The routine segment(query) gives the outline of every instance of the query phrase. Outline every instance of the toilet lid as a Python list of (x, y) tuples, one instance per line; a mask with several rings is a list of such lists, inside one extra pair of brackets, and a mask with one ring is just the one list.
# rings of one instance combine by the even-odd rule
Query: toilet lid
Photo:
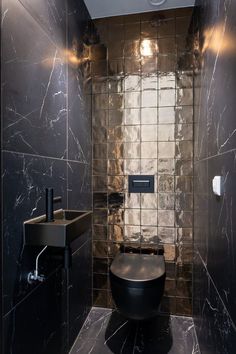
[(162, 276), (165, 272), (165, 268), (164, 257), (161, 255), (155, 255), (135, 254), (121, 253), (116, 256), (111, 265), (110, 270), (113, 274), (120, 278), (131, 281), (148, 281), (153, 280)]

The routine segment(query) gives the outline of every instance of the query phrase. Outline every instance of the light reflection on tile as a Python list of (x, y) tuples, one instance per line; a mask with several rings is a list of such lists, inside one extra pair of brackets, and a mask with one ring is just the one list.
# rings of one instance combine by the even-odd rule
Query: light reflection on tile
[(141, 208), (144, 209), (157, 209), (157, 202), (158, 198), (157, 193), (150, 194), (148, 193), (142, 193), (141, 196)]
[(141, 157), (144, 158), (157, 158), (157, 143), (155, 142), (142, 142), (141, 145)]
[(141, 170), (141, 166), (140, 159), (127, 159), (125, 160), (124, 161), (124, 172), (126, 175), (133, 174), (140, 174)]
[(140, 156), (140, 144), (138, 143), (124, 143), (124, 157), (127, 158), (133, 158), (131, 159), (139, 158)]
[(142, 209), (141, 212), (141, 225), (146, 226), (144, 225), (157, 226), (157, 210), (151, 210)]
[(158, 159), (158, 174), (174, 174), (175, 172), (175, 160), (173, 159)]
[(124, 218), (126, 226), (127, 225), (140, 225), (140, 217), (141, 215), (140, 210), (136, 209), (125, 209), (125, 213)]
[(158, 210), (158, 226), (169, 226), (174, 227), (175, 223), (175, 212), (171, 210)]
[(140, 124), (140, 109), (138, 108), (136, 109), (126, 109), (124, 110), (125, 116), (125, 124), (128, 125), (136, 125)]
[(138, 209), (136, 208), (140, 209), (140, 194), (138, 193), (126, 193), (125, 198), (125, 207), (129, 209), (129, 208), (132, 209)]
[(159, 89), (175, 89), (176, 81), (175, 74), (173, 73), (164, 73), (166, 74), (161, 74), (159, 77)]
[(141, 225), (141, 235), (142, 233), (141, 242), (144, 243), (149, 243), (147, 244), (154, 243), (158, 243), (158, 234), (157, 227), (153, 226), (147, 226), (143, 225), (142, 227)]
[(158, 157), (161, 158), (174, 158), (175, 156), (175, 143), (173, 142), (159, 142), (158, 145)]
[(142, 125), (141, 128), (141, 141), (152, 142), (158, 141), (157, 140), (157, 125)]
[(157, 108), (142, 108), (141, 111), (141, 123), (146, 125), (148, 124), (152, 125), (153, 124), (157, 124), (158, 118), (157, 112), (158, 114)]
[(157, 174), (157, 159), (143, 159), (142, 157), (141, 162), (141, 173), (144, 174), (148, 174), (152, 175)]
[(164, 142), (173, 141), (175, 140), (175, 125), (171, 124), (166, 125), (162, 124), (163, 125), (159, 125), (158, 130), (158, 141), (166, 141)]
[(142, 95), (141, 104), (142, 107), (157, 107), (157, 91), (142, 91)]
[(138, 75), (127, 75), (124, 80), (125, 87), (125, 91), (140, 91), (141, 87), (141, 77)]
[(126, 142), (136, 142), (140, 140), (140, 126), (125, 126), (124, 129), (124, 136), (123, 141)]
[(118, 160), (108, 160), (108, 175), (124, 175), (124, 160), (118, 159), (120, 160), (116, 159)]
[(162, 107), (158, 108), (158, 123), (161, 124), (174, 124), (175, 122), (175, 111), (174, 107)]
[(177, 91), (177, 105), (181, 106), (188, 105), (192, 105), (193, 99), (193, 89), (189, 88), (179, 89)]
[(158, 227), (158, 236), (161, 242), (166, 243), (174, 243), (176, 239), (176, 230), (175, 228), (167, 227)]
[(142, 79), (142, 91), (148, 90), (152, 90), (156, 91), (158, 87), (157, 88), (158, 78), (156, 74), (148, 74), (150, 75), (143, 76)]
[(108, 145), (107, 143), (108, 157), (110, 159), (122, 159), (124, 154), (124, 147), (122, 143), (109, 143)]
[(124, 232), (124, 238), (126, 241), (135, 242), (139, 242), (140, 240), (141, 234), (141, 230), (140, 226), (137, 226), (125, 225)]
[(176, 125), (175, 136), (176, 140), (188, 140), (192, 141), (193, 139), (193, 125), (191, 124), (178, 124)]
[(176, 107), (175, 109), (176, 115), (175, 113), (176, 124), (187, 123), (192, 123), (193, 121), (193, 107), (189, 106), (178, 106), (180, 107)]
[(173, 89), (162, 89), (164, 90), (159, 90), (159, 106), (161, 107), (166, 106), (164, 107), (171, 106), (175, 106), (176, 101), (175, 96), (175, 90)]
[(121, 176), (108, 176), (108, 191), (111, 192), (111, 191), (120, 192), (124, 191), (124, 178)]

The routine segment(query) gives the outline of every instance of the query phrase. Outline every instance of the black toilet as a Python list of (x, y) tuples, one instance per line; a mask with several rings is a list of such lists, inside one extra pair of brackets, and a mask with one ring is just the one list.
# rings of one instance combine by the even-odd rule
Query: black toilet
[(144, 320), (153, 317), (157, 315), (159, 306), (163, 295), (166, 275), (164, 259), (163, 255), (122, 253), (117, 254), (112, 263), (110, 269), (110, 279), (112, 295), (115, 303), (119, 312), (128, 319), (139, 320)]

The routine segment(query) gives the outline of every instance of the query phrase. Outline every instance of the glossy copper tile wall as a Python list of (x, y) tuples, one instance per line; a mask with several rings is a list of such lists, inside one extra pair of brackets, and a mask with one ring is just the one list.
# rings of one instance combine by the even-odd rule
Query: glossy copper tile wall
[[(168, 272), (165, 296), (163, 300), (162, 310), (187, 314), (191, 312), (191, 277), (183, 278), (182, 266), (192, 271), (192, 184), (193, 168), (192, 164), (193, 146), (193, 80), (192, 55), (193, 35), (191, 27), (191, 10), (183, 9), (124, 16), (95, 20), (100, 41), (92, 49), (92, 81), (94, 166), (93, 171), (94, 199), (94, 255), (95, 259), (94, 272), (94, 304), (101, 306), (111, 306), (110, 288), (103, 274), (108, 274), (108, 265), (119, 250), (120, 244), (134, 244), (140, 249), (148, 246), (153, 251), (160, 242), (164, 245)], [(129, 194), (127, 181), (130, 174), (149, 174), (155, 176), (155, 192), (151, 194)]]

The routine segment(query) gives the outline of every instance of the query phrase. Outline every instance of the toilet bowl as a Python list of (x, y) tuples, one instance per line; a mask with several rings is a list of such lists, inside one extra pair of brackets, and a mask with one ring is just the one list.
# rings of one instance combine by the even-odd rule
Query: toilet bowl
[(163, 296), (165, 280), (165, 265), (163, 255), (136, 254), (128, 253), (118, 253), (112, 263), (110, 269), (110, 280), (112, 295), (117, 308), (120, 313), (128, 319), (139, 320), (144, 320), (156, 316), (158, 312), (159, 305)]

